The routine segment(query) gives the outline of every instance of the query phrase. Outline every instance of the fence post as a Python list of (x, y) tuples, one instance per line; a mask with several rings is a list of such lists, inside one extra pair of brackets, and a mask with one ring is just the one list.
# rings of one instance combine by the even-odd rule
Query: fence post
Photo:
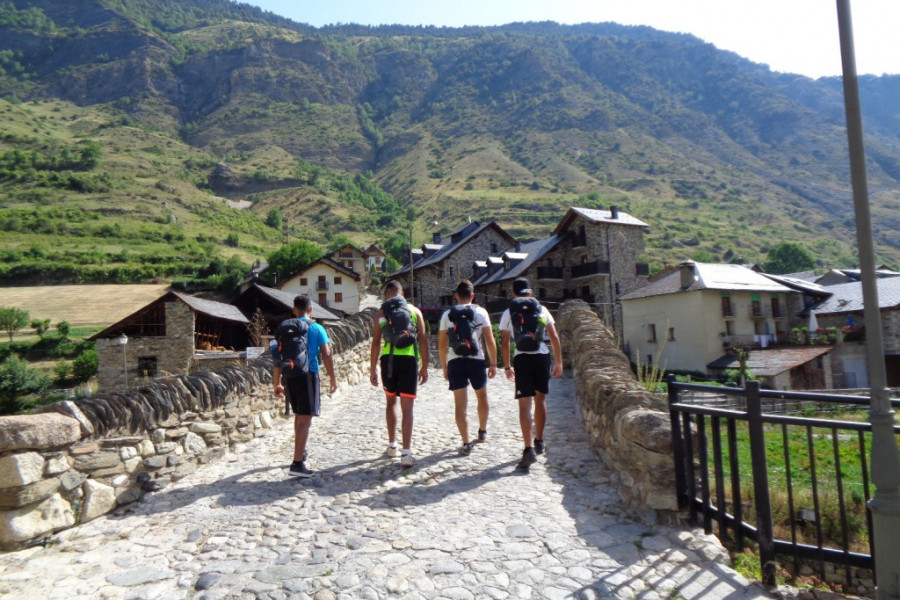
[(777, 587), (776, 574), (777, 570), (768, 478), (766, 452), (760, 393), (760, 385), (758, 381), (748, 381), (745, 389), (747, 404), (747, 415), (749, 431), (754, 490), (754, 501), (756, 513), (759, 554), (762, 574), (761, 579), (763, 585), (770, 590)]
[(670, 409), (670, 425), (672, 433), (673, 447), (673, 457), (675, 465), (676, 489), (677, 501), (679, 509), (683, 509), (688, 506), (687, 489), (685, 473), (685, 456), (679, 416), (679, 412), (671, 408), (674, 404), (678, 403), (679, 395), (677, 388), (673, 385), (675, 382), (675, 375), (670, 374), (666, 376), (668, 398), (668, 402)]

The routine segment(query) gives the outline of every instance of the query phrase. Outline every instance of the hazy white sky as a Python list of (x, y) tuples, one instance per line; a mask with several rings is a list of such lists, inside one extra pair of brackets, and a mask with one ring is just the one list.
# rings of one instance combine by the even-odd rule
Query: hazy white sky
[[(435, 25), (439, 26), (496, 25), (519, 21), (554, 21), (566, 24), (609, 21), (631, 25), (646, 25), (666, 31), (691, 33), (721, 49), (730, 50), (753, 61), (766, 64), (776, 71), (799, 73), (813, 77), (841, 74), (836, 0), (239, 0), (300, 22), (316, 26), (338, 23)], [(900, 74), (900, 0), (851, 0), (857, 70), (861, 74)]]

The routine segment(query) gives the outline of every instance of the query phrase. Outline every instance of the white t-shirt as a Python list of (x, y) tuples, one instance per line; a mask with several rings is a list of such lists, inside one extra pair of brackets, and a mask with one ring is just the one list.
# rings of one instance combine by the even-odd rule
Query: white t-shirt
[[(506, 308), (501, 317), (499, 327), (501, 331), (508, 331), (513, 342), (515, 333), (513, 329), (511, 321), (510, 310)], [(544, 325), (544, 329), (545, 335), (548, 326), (555, 323), (554, 318), (545, 306), (541, 304), (541, 314), (540, 318)], [(523, 354), (549, 354), (550, 350), (546, 342), (543, 338), (540, 344), (538, 350), (529, 352), (520, 351), (517, 346), (514, 355)]]
[[(473, 327), (474, 329), (473, 334), (478, 350), (478, 354), (473, 356), (459, 357), (454, 351), (452, 347), (448, 347), (448, 361), (458, 358), (465, 358), (479, 359), (484, 361), (485, 357), (482, 341), (484, 327), (490, 327), (490, 316), (484, 308), (475, 304), (468, 305), (457, 305), (457, 307), (471, 306), (474, 312)], [(440, 319), (439, 330), (448, 332), (452, 325), (449, 318), (450, 310), (446, 310)]]

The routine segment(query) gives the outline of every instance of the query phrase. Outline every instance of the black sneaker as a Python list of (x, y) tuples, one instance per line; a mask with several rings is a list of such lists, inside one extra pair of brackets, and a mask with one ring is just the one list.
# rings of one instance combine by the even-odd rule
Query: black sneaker
[(314, 471), (310, 470), (306, 465), (304, 461), (299, 462), (293, 462), (291, 466), (289, 471), (289, 475), (304, 478), (308, 478), (313, 476)]
[(540, 455), (544, 453), (545, 449), (544, 440), (534, 439), (534, 448), (536, 455)]
[(480, 443), (485, 443), (486, 441), (486, 434), (487, 434), (486, 430), (480, 430), (479, 428), (478, 433), (477, 442)]
[(474, 447), (475, 442), (469, 442), (462, 445), (458, 450), (459, 454), (466, 456), (470, 455)]
[(537, 461), (537, 456), (533, 447), (528, 447), (524, 449), (521, 461), (516, 468), (526, 470), (533, 464)]

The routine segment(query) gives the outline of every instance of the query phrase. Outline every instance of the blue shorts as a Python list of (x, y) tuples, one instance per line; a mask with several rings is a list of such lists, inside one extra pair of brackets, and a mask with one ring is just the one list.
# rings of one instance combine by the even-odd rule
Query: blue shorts
[(487, 385), (487, 373), (484, 359), (472, 358), (457, 358), (448, 361), (448, 370), (449, 389), (453, 391), (464, 388), (471, 383), (473, 390), (479, 390), (483, 388)]

